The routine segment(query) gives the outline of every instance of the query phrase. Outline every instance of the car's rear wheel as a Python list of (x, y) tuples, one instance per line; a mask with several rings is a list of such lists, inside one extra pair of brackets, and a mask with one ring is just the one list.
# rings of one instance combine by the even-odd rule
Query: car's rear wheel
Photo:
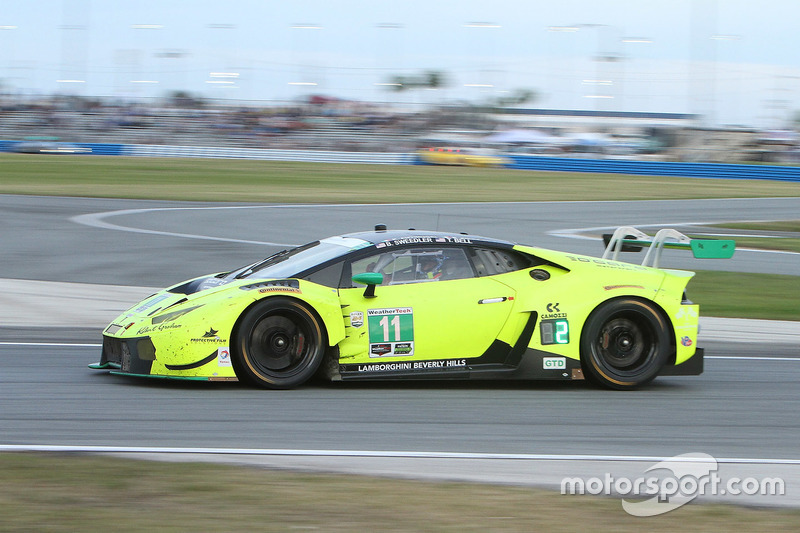
[(584, 375), (592, 382), (611, 389), (624, 390), (636, 388), (653, 380), (665, 365), (670, 353), (671, 344), (669, 340), (667, 323), (661, 313), (651, 304), (641, 300), (630, 298), (624, 298), (606, 302), (597, 308), (586, 321), (581, 338), (581, 359)]
[(326, 349), (326, 336), (320, 320), (312, 310), (302, 302), (288, 298), (275, 297), (263, 300), (254, 306), (244, 315), (236, 330), (236, 344), (233, 354), (234, 367), (238, 376), (255, 385), (266, 388), (283, 389), (299, 386), (313, 376), (321, 363)]

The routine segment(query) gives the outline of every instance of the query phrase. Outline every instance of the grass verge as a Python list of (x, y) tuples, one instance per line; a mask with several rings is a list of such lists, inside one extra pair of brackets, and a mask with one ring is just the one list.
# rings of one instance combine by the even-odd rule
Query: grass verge
[(607, 174), (542, 172), (501, 169), (402, 165), (336, 164), (243, 160), (142, 158), (0, 154), (0, 194), (15, 194), (207, 201), (230, 201), (284, 203), (343, 203), (521, 201), (713, 198), (799, 196), (800, 188), (796, 183), (755, 180), (725, 180)]
[(800, 220), (790, 220), (786, 221), (752, 222), (733, 223), (716, 225), (717, 227), (747, 231), (762, 232), (767, 236), (748, 235), (744, 236), (734, 236), (738, 247), (745, 247), (796, 252), (800, 253)]
[(96, 457), (22, 453), (0, 453), (0, 514), (0, 531), (72, 532), (207, 531), (233, 532), (311, 530), (324, 531), (505, 531), (509, 532), (548, 531), (682, 532), (707, 531), (795, 531), (800, 519), (800, 510), (755, 509), (716, 504), (691, 504), (664, 515), (648, 518), (635, 518), (626, 514), (617, 499), (561, 495), (556, 492), (523, 487), (445, 482), (429, 482), (353, 476), (285, 472), (248, 467), (184, 463), (163, 463)]
[(696, 271), (696, 275), (688, 285), (687, 292), (690, 299), (700, 304), (702, 316), (779, 320), (800, 320), (800, 276), (711, 271)]

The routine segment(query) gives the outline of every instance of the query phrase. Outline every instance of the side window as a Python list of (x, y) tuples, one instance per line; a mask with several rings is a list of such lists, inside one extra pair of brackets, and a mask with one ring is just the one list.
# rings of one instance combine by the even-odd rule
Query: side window
[(506, 250), (482, 248), (474, 248), (470, 250), (471, 257), (475, 267), (476, 272), (479, 277), (495, 275), (520, 270), (532, 265), (532, 260), (527, 257), (510, 250)]
[(351, 265), (352, 275), (368, 272), (378, 272), (384, 275), (384, 285), (388, 285), (461, 279), (474, 277), (475, 274), (463, 249), (454, 247), (426, 247), (424, 248), (402, 249), (389, 251), (355, 261)]
[(329, 287), (338, 287), (341, 279), (344, 262), (340, 261), (309, 274), (303, 276), (303, 279), (315, 283)]

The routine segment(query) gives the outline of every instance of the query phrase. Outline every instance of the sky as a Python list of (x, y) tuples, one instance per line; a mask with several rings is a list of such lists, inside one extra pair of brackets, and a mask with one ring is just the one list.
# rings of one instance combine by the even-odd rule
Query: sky
[[(281, 103), (314, 93), (361, 101), (431, 104), (458, 102), (488, 103), (525, 89), (537, 94), (526, 106), (538, 108), (681, 113), (699, 113), (707, 123), (782, 128), (800, 109), (800, 0), (560, 0), (552, 3), (538, 0), (407, 0), (403, 2), (331, 0), (0, 0), (0, 92), (31, 95), (61, 93), (129, 99), (158, 97), (179, 90), (210, 98)], [(429, 71), (442, 72), (446, 83), (437, 90), (396, 91), (390, 84), (395, 76), (415, 77)]]

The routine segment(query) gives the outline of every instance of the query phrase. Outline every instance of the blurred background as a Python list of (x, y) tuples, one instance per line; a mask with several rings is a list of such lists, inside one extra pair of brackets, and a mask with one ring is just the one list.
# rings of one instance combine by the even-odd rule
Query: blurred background
[(299, 0), (158, 1), (154, 0), (1, 0), (0, 5), (0, 139), (265, 148), (404, 152), (445, 146), (558, 156), (730, 162), (749, 161), (796, 163), (799, 159), (795, 129), (800, 125), (800, 45), (797, 31), (800, 3), (795, 0), (674, 0), (666, 3), (635, 0), (568, 0), (535, 3), (529, 0), (375, 2)]

